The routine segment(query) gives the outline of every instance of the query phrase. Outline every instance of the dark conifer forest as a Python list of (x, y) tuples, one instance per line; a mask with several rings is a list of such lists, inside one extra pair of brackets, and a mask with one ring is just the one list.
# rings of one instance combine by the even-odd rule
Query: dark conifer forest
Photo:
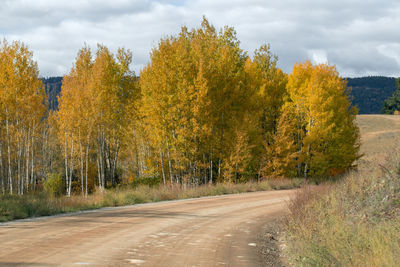
[(359, 109), (359, 114), (381, 114), (384, 102), (387, 98), (391, 97), (395, 89), (395, 78), (391, 77), (377, 76), (368, 76), (370, 77), (351, 78), (347, 78), (348, 83), (348, 87), (351, 87), (351, 101), (353, 106), (357, 106)]
[[(370, 77), (348, 78), (347, 77), (348, 85), (351, 89), (351, 99), (352, 105), (359, 108), (359, 114), (381, 114), (384, 101), (391, 96), (395, 90), (395, 78), (391, 77), (377, 76), (368, 76)], [(57, 97), (61, 91), (62, 77), (49, 77), (47, 78), (42, 78), (49, 103), (49, 108), (53, 110), (58, 107)]]

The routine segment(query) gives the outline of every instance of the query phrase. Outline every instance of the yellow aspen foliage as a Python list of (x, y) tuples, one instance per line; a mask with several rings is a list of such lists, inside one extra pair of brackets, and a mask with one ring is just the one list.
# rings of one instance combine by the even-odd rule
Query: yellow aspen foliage
[(244, 116), (251, 105), (252, 96), (246, 86), (244, 67), (247, 57), (240, 48), (233, 29), (227, 27), (219, 32), (204, 19), (200, 28), (189, 31), (184, 26), (179, 35), (161, 40), (157, 48), (152, 51), (151, 62), (141, 71), (140, 80), (142, 95), (142, 103), (141, 108), (147, 133), (152, 149), (165, 156), (165, 168), (171, 182), (178, 181), (181, 177), (191, 175), (193, 183), (215, 181), (216, 177), (220, 177), (222, 164), (229, 157), (230, 149), (229, 145), (235, 137), (235, 130), (243, 121)]
[[(83, 194), (87, 195), (89, 190), (93, 190), (95, 185), (103, 189), (107, 184), (114, 185), (118, 182), (117, 167), (119, 160), (119, 151), (123, 148), (128, 126), (135, 116), (134, 110), (128, 112), (128, 108), (135, 109), (136, 105), (132, 98), (138, 97), (135, 74), (128, 68), (132, 61), (132, 53), (120, 48), (114, 56), (105, 46), (98, 45), (95, 57), (87, 46), (79, 51), (74, 65), (69, 74), (64, 77), (61, 94), (59, 98), (59, 109), (56, 114), (56, 121), (60, 146), (63, 150), (65, 165), (66, 189), (67, 195), (72, 194), (72, 187), (74, 170), (78, 170), (80, 181), (78, 187)], [(96, 172), (89, 168), (96, 168)], [(97, 172), (97, 177), (92, 176)]]
[[(249, 168), (251, 164), (251, 160), (253, 159), (253, 151), (254, 146), (250, 140), (250, 133), (248, 126), (251, 125), (249, 121), (245, 121), (240, 127), (236, 129), (234, 138), (232, 140), (232, 144), (228, 147), (230, 147), (229, 155), (223, 166), (223, 180), (226, 181), (233, 182), (246, 181), (248, 178), (248, 172), (251, 171)], [(246, 118), (246, 120), (251, 120), (251, 118)]]
[(351, 107), (348, 97), (348, 93), (345, 80), (341, 79), (335, 67), (326, 64), (322, 64), (314, 66), (308, 61), (304, 63), (298, 64), (294, 66), (293, 71), (289, 76), (287, 87), (287, 91), (289, 96), (288, 105), (292, 105), (296, 116), (296, 124), (297, 130), (302, 132), (297, 141), (299, 156), (298, 175), (311, 176), (326, 176), (335, 175), (345, 171), (353, 167), (353, 163), (359, 156), (359, 133), (358, 128), (355, 123), (356, 109)]
[(65, 180), (65, 191), (68, 196), (76, 192), (85, 196), (97, 189), (148, 180), (153, 183), (195, 185), (226, 181), (238, 182), (265, 177), (304, 176), (320, 177), (337, 175), (352, 168), (355, 160), (359, 158), (359, 133), (355, 121), (356, 109), (350, 106), (346, 84), (340, 77), (335, 67), (324, 64), (314, 66), (308, 61), (295, 65), (291, 74), (286, 74), (277, 66), (278, 60), (268, 44), (263, 45), (250, 56), (240, 48), (235, 30), (227, 26), (217, 31), (204, 17), (201, 26), (191, 29), (183, 27), (178, 34), (161, 39), (150, 55), (150, 62), (141, 70), (139, 78), (131, 70), (132, 52), (121, 48), (114, 53), (102, 44), (94, 52), (86, 46), (79, 50), (72, 68), (63, 78), (58, 110), (48, 111), (43, 87), (38, 75), (38, 68), (26, 46), (19, 42), (8, 43), (4, 40), (0, 45), (0, 191), (22, 194), (50, 176)]
[(34, 151), (37, 137), (39, 133), (41, 121), (45, 114), (47, 109), (46, 104), (46, 98), (42, 83), (38, 77), (38, 68), (36, 63), (33, 59), (33, 54), (26, 45), (20, 42), (14, 42), (10, 44), (4, 39), (0, 44), (0, 125), (0, 155), (1, 171), (0, 176), (3, 193), (8, 187), (8, 192), (22, 194), (34, 186), (36, 179), (34, 157)]
[[(55, 115), (55, 120), (57, 127), (59, 143), (64, 153), (65, 167), (66, 190), (67, 196), (71, 195), (72, 189), (72, 183), (73, 173), (75, 169), (79, 169), (80, 183), (80, 187), (82, 194), (87, 193), (88, 167), (88, 162), (85, 160), (88, 156), (94, 124), (94, 115), (93, 110), (94, 106), (92, 101), (93, 97), (92, 82), (92, 73), (93, 63), (91, 50), (87, 47), (83, 47), (78, 53), (75, 64), (68, 75), (64, 76), (61, 93), (59, 100), (59, 108)], [(87, 183), (85, 188), (84, 179)]]
[(286, 94), (287, 75), (282, 70), (277, 67), (277, 57), (271, 51), (269, 45), (263, 45), (254, 52), (253, 60), (248, 59), (245, 66), (245, 70), (247, 75), (248, 90), (253, 95), (252, 108), (249, 112), (258, 120), (253, 122), (249, 125), (256, 125), (257, 131), (252, 130), (251, 141), (253, 146), (251, 166), (253, 173), (257, 173), (259, 179), (265, 171), (265, 162), (268, 152), (266, 149), (273, 144), (272, 136), (277, 132), (277, 126)]
[(265, 142), (265, 147), (266, 151), (263, 164), (262, 175), (264, 177), (272, 178), (287, 177), (292, 177), (297, 175), (296, 168), (299, 154), (296, 143), (298, 135), (296, 125), (296, 118), (293, 106), (287, 105), (283, 107), (283, 111), (278, 121), (276, 133), (271, 136), (269, 144)]
[(271, 53), (269, 45), (264, 45), (254, 52), (254, 58), (252, 63), (255, 69), (255, 75), (251, 80), (252, 86), (257, 86), (257, 100), (259, 107), (261, 126), (264, 135), (275, 132), (282, 106), (284, 102), (284, 97), (286, 93), (287, 75), (283, 73), (283, 71), (277, 67), (277, 57)]

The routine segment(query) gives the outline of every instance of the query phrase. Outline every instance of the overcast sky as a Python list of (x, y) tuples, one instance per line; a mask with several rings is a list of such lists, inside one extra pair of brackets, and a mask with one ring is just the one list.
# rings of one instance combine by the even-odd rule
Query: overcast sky
[(115, 51), (119, 46), (133, 50), (134, 62), (132, 67), (137, 73), (148, 62), (151, 49), (156, 46), (160, 38), (178, 33), (181, 26), (198, 27), (204, 14), (215, 27), (232, 26), (236, 29), (242, 48), (252, 54), (253, 50), (265, 43), (270, 43), (272, 50), (279, 58), (279, 66), (286, 72), (290, 72), (294, 63), (309, 59), (316, 63), (328, 62), (336, 65), (341, 75), (348, 77), (372, 75), (400, 76), (400, 0), (328, 0), (246, 0), (201, 0), (174, 1), (126, 0), (0, 0), (0, 36), (9, 40), (20, 40), (28, 44), (38, 62), (41, 76), (65, 75), (70, 69), (78, 51), (85, 43), (94, 48), (100, 42)]

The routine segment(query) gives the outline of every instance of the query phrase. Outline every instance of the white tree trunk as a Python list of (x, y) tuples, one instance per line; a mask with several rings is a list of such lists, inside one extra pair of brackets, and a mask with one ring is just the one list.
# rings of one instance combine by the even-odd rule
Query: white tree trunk
[(34, 173), (34, 138), (32, 133), (32, 140), (31, 145), (32, 143), (31, 152), (31, 179), (32, 187), (33, 191), (35, 191), (36, 181)]
[(1, 187), (2, 193), (4, 196), (5, 192), (5, 182), (4, 178), (5, 180), (3, 173), (3, 166), (2, 149), (2, 142), (0, 142), (0, 171)]
[(69, 181), (68, 196), (72, 195), (71, 194), (72, 183), (73, 167), (73, 161), (74, 145), (73, 138), (71, 135), (71, 157), (70, 164)]
[(163, 159), (163, 154), (160, 150), (160, 155), (161, 167), (163, 180), (164, 188), (166, 185), (166, 180), (164, 168)]
[(172, 168), (172, 164), (171, 160), (170, 155), (169, 145), (167, 141), (167, 150), (168, 158), (169, 170), (170, 178), (171, 186), (173, 186), (173, 177)]
[(7, 145), (8, 163), (8, 176), (9, 188), (10, 194), (13, 194), (13, 184), (12, 177), (11, 160), (11, 154), (10, 141), (9, 124), (8, 116), (6, 116), (6, 123), (7, 141)]
[(29, 185), (29, 181), (30, 183), (29, 176), (29, 165), (30, 147), (30, 129), (29, 127), (28, 134), (28, 135), (26, 139), (26, 167), (26, 179), (25, 177), (26, 188), (28, 191)]
[[(21, 195), (23, 194), (23, 183), (21, 180), (21, 164), (22, 150), (22, 146), (20, 138), (18, 138), (18, 143), (17, 160), (17, 176), (18, 190), (18, 194)], [(18, 126), (18, 121), (17, 124)], [(22, 137), (22, 134), (21, 135)]]
[(69, 188), (69, 183), (68, 166), (68, 151), (67, 144), (68, 146), (67, 137), (67, 133), (65, 133), (65, 141), (64, 145), (65, 151), (64, 158), (65, 156), (65, 163), (66, 185), (66, 192), (67, 196), (70, 196)]
[(79, 131), (79, 139), (80, 159), (80, 163), (81, 183), (81, 190), (82, 198), (84, 195), (84, 169), (83, 156), (82, 145), (80, 133), (80, 128)]
[(210, 161), (210, 178), (209, 183), (212, 184), (213, 182), (213, 162), (211, 158)]
[(100, 190), (103, 191), (102, 186), (101, 173), (100, 160), (100, 156), (101, 158), (100, 153), (101, 153), (99, 149), (97, 155), (97, 159), (98, 175), (98, 182)]
[(89, 145), (87, 145), (86, 148), (86, 163), (85, 180), (86, 184), (85, 185), (85, 195), (87, 198), (88, 192), (88, 159), (89, 149)]

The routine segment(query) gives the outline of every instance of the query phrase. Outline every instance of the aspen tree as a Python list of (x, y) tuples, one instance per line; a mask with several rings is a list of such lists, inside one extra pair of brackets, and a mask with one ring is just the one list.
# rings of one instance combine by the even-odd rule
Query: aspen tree
[(123, 146), (122, 140), (128, 124), (127, 107), (130, 103), (136, 82), (134, 74), (129, 68), (132, 60), (131, 52), (120, 48), (114, 56), (105, 46), (99, 45), (94, 57), (89, 47), (82, 48), (79, 52), (74, 65), (69, 74), (64, 76), (61, 95), (59, 99), (59, 108), (56, 117), (59, 140), (64, 152), (67, 195), (71, 195), (71, 187), (74, 170), (79, 166), (80, 187), (82, 195), (87, 196), (89, 189), (89, 181), (93, 181), (90, 187), (94, 186), (94, 177), (89, 177), (89, 170), (93, 153), (96, 157), (94, 163), (98, 169), (98, 185), (102, 191), (108, 182), (113, 185), (117, 184), (116, 173), (120, 148)]
[(171, 182), (185, 176), (190, 176), (192, 183), (215, 181), (215, 175), (220, 179), (222, 165), (227, 162), (231, 151), (230, 146), (235, 138), (236, 130), (242, 122), (247, 112), (245, 108), (251, 106), (251, 92), (247, 90), (244, 68), (247, 56), (239, 47), (239, 43), (233, 29), (226, 27), (218, 33), (204, 18), (201, 27), (190, 31), (184, 26), (179, 35), (161, 40), (157, 48), (152, 51), (151, 62), (142, 70), (140, 82), (143, 96), (141, 108), (149, 139), (154, 150), (159, 151), (167, 155), (169, 174)]
[(254, 145), (252, 167), (257, 174), (259, 179), (265, 171), (265, 162), (272, 159), (267, 159), (270, 151), (269, 147), (273, 146), (273, 136), (276, 134), (279, 118), (282, 111), (282, 107), (286, 93), (287, 76), (282, 70), (277, 67), (277, 56), (271, 52), (270, 45), (266, 44), (255, 50), (253, 59), (246, 62), (245, 70), (248, 76), (248, 86), (250, 90), (255, 91), (252, 102), (253, 110), (250, 111), (253, 117), (258, 117), (258, 121), (252, 123), (251, 125), (257, 125), (258, 129), (252, 136), (251, 140)]
[(292, 177), (297, 175), (296, 168), (298, 157), (298, 153), (296, 144), (297, 138), (296, 120), (294, 108), (290, 105), (283, 106), (283, 111), (278, 122), (276, 131), (271, 138), (270, 143), (265, 143), (266, 152), (262, 171), (263, 177)]
[[(0, 127), (6, 138), (1, 140), (1, 149), (6, 148), (7, 160), (5, 160), (7, 172), (2, 172), (2, 178), (3, 184), (7, 180), (9, 193), (13, 194), (16, 184), (17, 194), (22, 194), (31, 188), (29, 177), (31, 158), (33, 155), (29, 152), (34, 149), (34, 141), (31, 137), (36, 135), (38, 131), (38, 127), (46, 110), (46, 99), (43, 88), (42, 83), (38, 78), (38, 68), (36, 62), (33, 61), (33, 55), (23, 43), (19, 42), (14, 42), (10, 44), (4, 39), (0, 44), (0, 105), (2, 108), (0, 115), (2, 118)], [(7, 173), (7, 179), (3, 176)]]
[(117, 184), (116, 173), (124, 130), (128, 123), (127, 116), (127, 107), (134, 91), (136, 86), (135, 74), (128, 68), (132, 61), (132, 54), (129, 50), (121, 49), (118, 50), (116, 57), (104, 46), (99, 45), (93, 67), (93, 81), (95, 108), (94, 113), (96, 117), (96, 134), (98, 142), (98, 154), (101, 173), (101, 187), (104, 188), (107, 179), (113, 185)]
[[(56, 114), (56, 120), (60, 145), (63, 147), (64, 153), (66, 184), (66, 192), (69, 197), (72, 192), (72, 179), (75, 166), (75, 162), (79, 162), (80, 168), (80, 184), (82, 195), (84, 195), (84, 153), (82, 147), (89, 147), (90, 133), (93, 123), (93, 115), (90, 109), (92, 108), (90, 86), (93, 65), (91, 49), (85, 47), (78, 52), (75, 64), (69, 74), (64, 77), (63, 81), (61, 94), (59, 98), (59, 109)], [(86, 148), (85, 152), (88, 152)], [(86, 163), (86, 169), (88, 168)]]
[(335, 67), (324, 64), (313, 66), (308, 60), (307, 62), (295, 65), (292, 72), (289, 76), (287, 88), (290, 100), (288, 105), (292, 105), (296, 114), (296, 125), (298, 132), (298, 138), (297, 142), (299, 157), (298, 171), (305, 177), (310, 176), (327, 176), (337, 174), (352, 168), (355, 160), (359, 157), (358, 153), (359, 149), (359, 134), (358, 129), (355, 123), (355, 116), (357, 112), (355, 108), (351, 108), (346, 87), (346, 82), (341, 79)]

